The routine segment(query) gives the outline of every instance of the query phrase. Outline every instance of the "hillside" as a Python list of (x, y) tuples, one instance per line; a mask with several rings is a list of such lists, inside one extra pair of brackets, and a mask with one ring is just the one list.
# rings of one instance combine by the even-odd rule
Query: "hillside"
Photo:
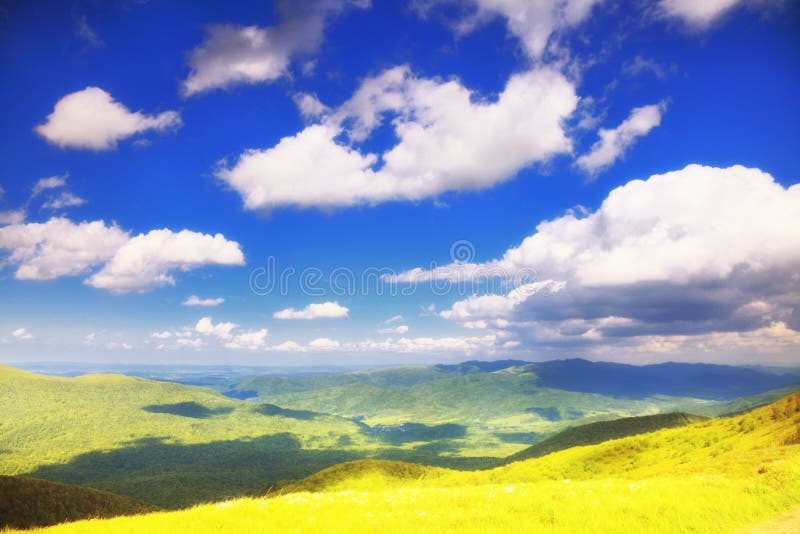
[[(633, 399), (540, 387), (538, 376), (510, 361), (490, 365), (479, 362), (427, 368), (396, 368), (340, 375), (280, 378), (283, 390), (300, 386), (313, 389), (243, 400), (228, 398), (210, 389), (115, 375), (87, 375), (73, 378), (49, 377), (0, 366), (0, 413), (5, 414), (0, 428), (0, 474), (27, 476), (110, 491), (168, 509), (244, 495), (289, 480), (297, 480), (335, 464), (367, 458), (398, 460), (462, 469), (485, 468), (572, 425), (668, 411), (673, 407), (710, 409), (730, 402), (661, 396)], [(760, 394), (751, 401), (761, 403), (768, 397)], [(341, 385), (324, 387), (332, 381)]]
[(702, 421), (708, 419), (705, 417), (682, 413), (668, 413), (646, 416), (633, 417), (587, 424), (569, 428), (530, 447), (508, 457), (504, 463), (508, 463), (543, 456), (555, 452), (573, 447), (598, 444), (610, 440), (651, 432), (662, 429), (683, 426)]
[(787, 512), (800, 504), (800, 394), (794, 394), (770, 405), (739, 416), (709, 420), (685, 426), (570, 449), (486, 471), (462, 472), (410, 466), (406, 475), (400, 467), (349, 466), (317, 474), (306, 481), (306, 491), (267, 498), (241, 499), (174, 512), (75, 523), (53, 527), (52, 532), (124, 532), (161, 531), (223, 532), (342, 530), (370, 532), (436, 530), (456, 530), (468, 532), (546, 530), (550, 532), (733, 532)]
[(4, 414), (0, 426), (0, 474), (28, 476), (111, 491), (166, 508), (177, 507), (244, 494), (272, 480), (297, 479), (334, 464), (363, 457), (385, 445), (352, 421), (322, 414), (307, 415), (229, 399), (209, 389), (114, 375), (89, 375), (73, 378), (47, 377), (0, 366), (0, 413)]
[(5, 476), (0, 475), (0, 527), (23, 528), (52, 525), (65, 522), (91, 518), (109, 518), (114, 516), (139, 514), (154, 511), (155, 508), (139, 501), (107, 492), (30, 478)]

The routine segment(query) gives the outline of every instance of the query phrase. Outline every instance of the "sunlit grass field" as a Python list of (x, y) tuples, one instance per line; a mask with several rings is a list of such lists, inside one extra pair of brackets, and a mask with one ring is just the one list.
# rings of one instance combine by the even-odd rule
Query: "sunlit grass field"
[(334, 467), (276, 495), (204, 505), (184, 511), (72, 523), (51, 528), (53, 532), (149, 532), (402, 531), (430, 531), (457, 530), (466, 532), (511, 531), (584, 532), (690, 532), (701, 533), (732, 532), (800, 506), (800, 394), (794, 394), (773, 404), (748, 413), (567, 450), (486, 471), (465, 472), (371, 461)]

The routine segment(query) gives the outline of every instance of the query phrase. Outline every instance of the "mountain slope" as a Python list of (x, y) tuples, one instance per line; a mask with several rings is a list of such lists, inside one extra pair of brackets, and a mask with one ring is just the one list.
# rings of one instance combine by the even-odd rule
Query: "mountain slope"
[(404, 477), (400, 468), (390, 469), (401, 476), (386, 476), (386, 470), (349, 466), (344, 473), (332, 470), (324, 477), (334, 482), (306, 489), (323, 491), (291, 493), (270, 498), (242, 499), (175, 512), (75, 523), (52, 528), (52, 532), (121, 532), (168, 531), (219, 532), (352, 530), (363, 532), (459, 530), (465, 532), (507, 531), (592, 532), (624, 533), (637, 532), (733, 532), (796, 508), (800, 500), (800, 393), (736, 417), (722, 418), (571, 449), (485, 471), (468, 473), (412, 467)]
[(229, 399), (209, 389), (114, 375), (88, 375), (75, 378), (47, 377), (0, 366), (0, 474), (29, 476), (106, 490), (168, 508), (245, 494), (270, 480), (297, 479), (339, 462), (365, 457), (365, 452), (383, 446), (378, 439), (364, 432), (361, 426), (349, 420), (322, 414), (312, 416)]
[(122, 515), (132, 515), (154, 511), (155, 508), (142, 502), (107, 492), (30, 478), (6, 476), (0, 475), (0, 527), (23, 528), (52, 525), (69, 521), (91, 518), (107, 518)]

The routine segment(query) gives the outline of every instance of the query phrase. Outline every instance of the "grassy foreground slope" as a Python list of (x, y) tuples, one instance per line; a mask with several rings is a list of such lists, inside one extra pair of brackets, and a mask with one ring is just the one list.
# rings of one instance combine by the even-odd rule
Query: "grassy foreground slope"
[(544, 456), (548, 454), (573, 447), (597, 444), (606, 441), (651, 432), (665, 428), (679, 427), (706, 420), (707, 417), (677, 412), (671, 413), (626, 418), (610, 421), (604, 421), (571, 427), (536, 444), (508, 457), (506, 463)]
[(467, 532), (506, 531), (591, 532), (627, 533), (634, 532), (731, 532), (785, 512), (800, 504), (800, 394), (796, 394), (748, 413), (567, 450), (482, 472), (460, 472), (431, 468), (409, 468), (408, 476), (387, 476), (387, 469), (348, 467), (317, 475), (310, 491), (280, 495), (272, 498), (243, 499), (201, 506), (186, 511), (80, 522), (53, 527), (52, 532), (121, 532), (170, 531), (199, 532), (362, 531), (367, 532), (456, 530)]
[(132, 497), (163, 507), (177, 507), (244, 494), (270, 481), (301, 478), (333, 464), (357, 458), (376, 446), (376, 440), (354, 422), (333, 416), (292, 412), (229, 399), (209, 389), (114, 375), (90, 375), (74, 378), (47, 377), (0, 366), (0, 474), (29, 476), (101, 489)]
[(52, 525), (69, 521), (91, 518), (105, 518), (123, 515), (131, 515), (154, 511), (155, 508), (139, 501), (107, 492), (24, 477), (0, 476), (0, 527), (27, 528)]

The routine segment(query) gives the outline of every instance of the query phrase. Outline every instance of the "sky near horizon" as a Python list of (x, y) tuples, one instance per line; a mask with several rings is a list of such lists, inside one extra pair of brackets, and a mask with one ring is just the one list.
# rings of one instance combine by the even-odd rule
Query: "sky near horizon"
[(506, 358), (534, 360), (573, 357), (634, 363), (693, 361), (740, 364), (800, 365), (800, 5), (793, 1), (734, 0), (634, 2), (603, 0), (490, 0), (194, 2), (117, 0), (110, 2), (0, 2), (0, 96), (6, 104), (0, 129), (0, 362), (61, 360), (127, 363), (230, 363), (276, 365), (425, 363)]

